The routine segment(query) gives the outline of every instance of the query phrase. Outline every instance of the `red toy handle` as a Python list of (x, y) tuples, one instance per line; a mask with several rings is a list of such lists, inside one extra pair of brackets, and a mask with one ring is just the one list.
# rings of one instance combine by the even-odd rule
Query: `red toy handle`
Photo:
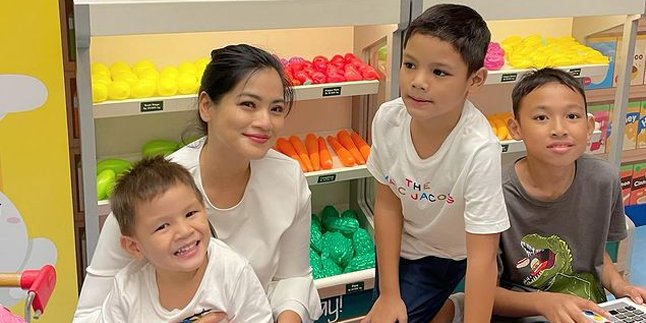
[(34, 299), (32, 305), (33, 310), (44, 314), (44, 310), (52, 293), (56, 283), (56, 272), (54, 267), (50, 265), (45, 265), (39, 270), (24, 270), (20, 278), (20, 286), (23, 290), (27, 290), (34, 293)]

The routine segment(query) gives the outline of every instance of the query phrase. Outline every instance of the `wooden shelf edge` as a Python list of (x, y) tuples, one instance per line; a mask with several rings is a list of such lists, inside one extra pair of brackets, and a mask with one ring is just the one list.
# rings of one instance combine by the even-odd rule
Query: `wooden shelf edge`
[(646, 161), (646, 148), (639, 148), (635, 149), (629, 150), (622, 152), (622, 163), (624, 163), (628, 164), (637, 162), (642, 161)]
[[(602, 89), (586, 90), (586, 96), (588, 103), (613, 102), (615, 97), (616, 88), (610, 88), (606, 89)], [(635, 85), (630, 87), (629, 95), (629, 99), (635, 99), (646, 98), (646, 85)]]

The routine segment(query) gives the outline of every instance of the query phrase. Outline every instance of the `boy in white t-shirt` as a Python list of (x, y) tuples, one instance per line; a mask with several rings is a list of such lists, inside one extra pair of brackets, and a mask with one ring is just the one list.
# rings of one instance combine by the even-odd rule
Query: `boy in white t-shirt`
[(111, 205), (122, 234), (120, 245), (135, 259), (117, 274), (112, 289), (103, 305), (102, 322), (193, 322), (208, 315), (224, 316), (228, 321), (245, 322), (272, 322), (272, 313), (265, 293), (247, 260), (237, 254), (221, 241), (212, 237), (201, 194), (188, 171), (178, 164), (165, 160), (162, 156), (140, 161), (127, 173), (119, 179), (111, 198)]
[(500, 233), (510, 227), (501, 187), (501, 145), (491, 130), (487, 119), (465, 98), (485, 83), (487, 72), (482, 65), (491, 36), (486, 24), (478, 13), (465, 5), (441, 4), (430, 8), (412, 22), (405, 37), (400, 82), (401, 97), (382, 104), (373, 121), (372, 150), (367, 164), (369, 170), (378, 182), (375, 206), (375, 234), (377, 249), (377, 278), (375, 284), (376, 301), (364, 322), (407, 322), (451, 321), (453, 303), (445, 301), (466, 274), (465, 320), (488, 322), (491, 314), (497, 275), (496, 256)]

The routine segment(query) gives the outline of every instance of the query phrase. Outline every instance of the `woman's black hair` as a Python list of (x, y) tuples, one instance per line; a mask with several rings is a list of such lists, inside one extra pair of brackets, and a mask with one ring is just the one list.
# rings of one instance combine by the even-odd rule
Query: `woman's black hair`
[[(246, 78), (255, 72), (261, 69), (266, 68), (274, 69), (279, 75), (282, 81), (284, 90), (284, 99), (286, 103), (288, 114), (293, 105), (294, 96), (291, 82), (285, 73), (279, 59), (266, 51), (246, 44), (237, 44), (215, 49), (211, 53), (211, 60), (204, 71), (198, 93), (206, 92), (213, 103), (218, 103), (222, 97), (228, 93)], [(207, 123), (201, 119), (198, 108), (197, 115), (196, 129), (193, 131), (185, 131), (182, 137), (184, 143), (188, 143), (186, 138), (194, 137), (194, 135), (204, 135), (208, 133), (207, 127)]]

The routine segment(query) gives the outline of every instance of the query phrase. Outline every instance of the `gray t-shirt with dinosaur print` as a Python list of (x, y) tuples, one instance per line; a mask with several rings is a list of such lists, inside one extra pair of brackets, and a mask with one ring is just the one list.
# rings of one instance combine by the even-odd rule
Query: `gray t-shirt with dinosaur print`
[(619, 174), (606, 162), (592, 156), (584, 155), (576, 161), (576, 171), (574, 181), (565, 193), (554, 201), (544, 202), (530, 197), (522, 186), (512, 165), (506, 168), (503, 174), (503, 189), (512, 228), (502, 233), (498, 261), (501, 287), (522, 291), (533, 291), (538, 290), (568, 293), (598, 302), (607, 300), (599, 278), (601, 274), (606, 241), (617, 241), (626, 238), (625, 217), (623, 207)]

